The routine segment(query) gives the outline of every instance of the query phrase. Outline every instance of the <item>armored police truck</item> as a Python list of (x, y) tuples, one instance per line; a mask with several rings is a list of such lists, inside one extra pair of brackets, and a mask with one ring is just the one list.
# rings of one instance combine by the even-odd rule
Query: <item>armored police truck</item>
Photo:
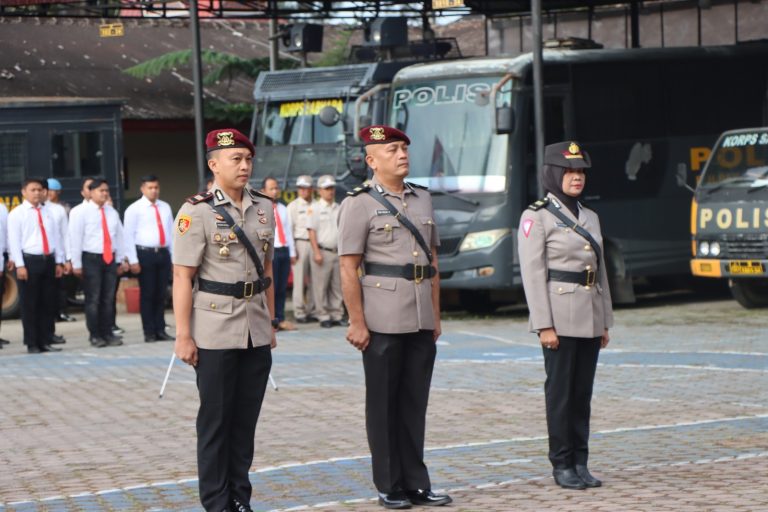
[[(123, 187), (116, 184), (122, 183), (122, 155), (121, 99), (54, 98), (0, 98), (0, 197), (10, 211), (23, 201), (21, 194), (21, 182), (27, 177), (57, 178), (62, 184), (61, 200), (73, 206), (80, 202), (81, 179), (86, 176), (101, 176), (109, 181), (115, 207), (121, 204)], [(2, 299), (2, 318), (18, 315), (19, 299), (15, 278), (11, 273), (5, 272), (5, 292)]]
[(708, 158), (697, 187), (691, 209), (692, 259), (691, 268), (694, 275), (713, 278), (727, 278), (734, 298), (745, 308), (768, 307), (768, 127), (727, 131), (719, 138)]
[[(578, 140), (591, 155), (593, 166), (587, 173), (584, 201), (600, 214), (605, 242), (606, 262), (615, 303), (634, 302), (634, 283), (639, 279), (664, 281), (670, 276), (689, 276), (689, 232), (687, 221), (691, 195), (676, 184), (677, 168), (684, 167), (687, 181), (692, 184), (705, 159), (701, 156), (722, 131), (737, 126), (761, 125), (765, 116), (768, 66), (768, 43), (754, 43), (727, 47), (596, 50), (543, 50), (545, 141)], [(499, 302), (519, 297), (521, 282), (515, 239), (521, 211), (542, 195), (535, 167), (532, 97), (532, 57), (529, 53), (515, 58), (486, 58), (409, 66), (399, 71), (392, 82), (390, 123), (410, 134), (410, 180), (431, 188), (441, 238), (440, 255), (441, 287), (457, 291), (466, 309), (486, 311)]]

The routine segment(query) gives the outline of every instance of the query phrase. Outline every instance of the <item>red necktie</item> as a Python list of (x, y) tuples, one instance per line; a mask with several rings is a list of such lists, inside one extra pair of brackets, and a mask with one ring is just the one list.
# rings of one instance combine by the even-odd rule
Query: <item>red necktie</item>
[(103, 260), (107, 265), (111, 264), (113, 260), (113, 256), (111, 238), (109, 232), (107, 221), (104, 208), (102, 207), (100, 208), (101, 214), (101, 220), (103, 236), (103, 249), (102, 256)]
[(41, 213), (41, 208), (35, 207), (38, 218), (39, 225), (42, 237), (43, 253), (46, 255), (50, 254), (49, 244)]
[(158, 228), (159, 234), (159, 239), (160, 247), (165, 247), (165, 235), (159, 211), (157, 204), (152, 204), (155, 211), (156, 220)]
[(273, 208), (276, 225), (278, 240), (281, 246), (286, 246), (286, 240), (285, 235), (280, 217), (278, 213), (277, 207), (277, 203), (273, 203)]

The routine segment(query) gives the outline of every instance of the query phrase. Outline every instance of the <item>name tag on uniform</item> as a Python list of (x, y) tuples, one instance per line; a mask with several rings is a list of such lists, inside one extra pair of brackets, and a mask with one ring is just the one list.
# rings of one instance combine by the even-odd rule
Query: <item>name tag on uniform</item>
[(387, 215), (391, 215), (391, 213), (389, 210), (385, 209), (383, 210), (377, 210), (376, 212), (377, 216)]
[(560, 222), (555, 222), (556, 227), (567, 228), (568, 226), (567, 224)]

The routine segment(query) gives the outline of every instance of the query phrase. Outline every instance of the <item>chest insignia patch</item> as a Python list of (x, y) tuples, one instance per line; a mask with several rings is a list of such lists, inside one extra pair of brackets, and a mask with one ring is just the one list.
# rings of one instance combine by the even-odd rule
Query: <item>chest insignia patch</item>
[(191, 225), (191, 217), (188, 215), (182, 215), (178, 217), (177, 225), (177, 229), (180, 235), (185, 234), (189, 229)]
[(257, 215), (262, 216), (266, 215), (265, 214), (265, 211), (262, 209), (257, 209)]
[(534, 223), (534, 221), (530, 219), (525, 219), (523, 222), (522, 227), (523, 233), (526, 238), (528, 238), (531, 231), (531, 229)]
[(267, 221), (266, 217), (260, 217), (259, 220), (260, 223), (265, 224), (267, 223)]
[(389, 210), (383, 209), (385, 210), (376, 210), (376, 215), (378, 216), (387, 215), (391, 215), (391, 213)]

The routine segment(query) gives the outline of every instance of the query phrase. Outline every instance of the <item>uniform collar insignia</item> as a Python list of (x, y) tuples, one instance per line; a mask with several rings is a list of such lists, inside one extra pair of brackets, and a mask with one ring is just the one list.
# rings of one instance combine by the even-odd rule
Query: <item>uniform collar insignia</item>
[(214, 196), (217, 202), (223, 202), (226, 200), (222, 191), (218, 189), (217, 188), (214, 192)]
[(557, 208), (559, 209), (561, 208), (561, 204), (556, 199), (552, 198), (550, 200), (553, 205)]

